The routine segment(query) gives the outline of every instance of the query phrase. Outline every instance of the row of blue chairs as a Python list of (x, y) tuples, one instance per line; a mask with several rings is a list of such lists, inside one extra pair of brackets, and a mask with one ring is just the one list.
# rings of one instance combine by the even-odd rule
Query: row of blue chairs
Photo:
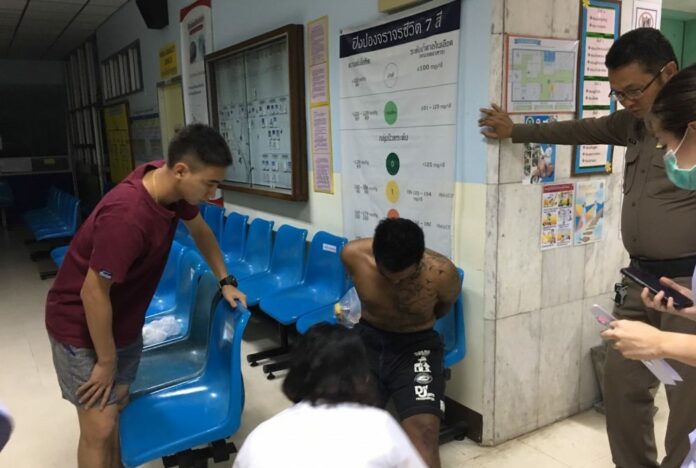
[[(224, 224), (221, 246), (228, 270), (238, 278), (240, 288), (247, 296), (248, 307), (257, 306), (262, 311), (284, 325), (294, 323), (299, 316), (336, 302), (347, 289), (348, 279), (340, 260), (340, 253), (347, 240), (325, 232), (317, 232), (306, 255), (306, 230), (283, 224), (273, 236), (273, 222), (258, 218), (246, 225), (247, 217), (232, 212)], [(177, 240), (173, 243), (166, 266), (156, 292), (146, 313), (146, 322), (151, 322), (168, 315), (174, 316), (181, 326), (183, 336), (188, 328), (196, 282), (205, 264), (197, 250), (180, 243), (182, 236), (177, 236)], [(270, 298), (281, 291), (282, 298)]]
[[(315, 323), (334, 322), (333, 305), (351, 285), (340, 261), (340, 253), (347, 240), (321, 231), (315, 236), (305, 263), (304, 247), (308, 231), (288, 225), (281, 226), (273, 237), (273, 222), (258, 217), (247, 225), (248, 217), (234, 212), (229, 215), (221, 228), (221, 246), (228, 269), (238, 278), (240, 288), (247, 296), (248, 307), (258, 306), (259, 310), (273, 319), (281, 325), (280, 347), (247, 356), (247, 360), (253, 365), (257, 365), (259, 361), (284, 355), (289, 351), (289, 335), (293, 326), (302, 334)], [(445, 366), (449, 368), (464, 357), (466, 348), (462, 305), (460, 297), (451, 312), (437, 322), (435, 328), (441, 333), (445, 346)], [(262, 369), (272, 379), (275, 371), (287, 367), (287, 362), (280, 361), (267, 364)], [(185, 285), (189, 273), (182, 273), (181, 283)], [(459, 270), (462, 281), (464, 273)]]
[(49, 191), (47, 203), (45, 207), (28, 211), (22, 215), (24, 221), (31, 231), (36, 241), (42, 241), (52, 239), (56, 239), (69, 238), (73, 237), (78, 228), (80, 200), (76, 197), (53, 187)]

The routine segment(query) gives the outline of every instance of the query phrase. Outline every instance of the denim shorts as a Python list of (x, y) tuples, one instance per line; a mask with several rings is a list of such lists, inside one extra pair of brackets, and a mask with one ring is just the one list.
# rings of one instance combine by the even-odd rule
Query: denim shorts
[[(52, 350), (53, 360), (63, 398), (77, 406), (81, 406), (77, 392), (78, 388), (89, 380), (92, 371), (96, 362), (96, 351), (88, 348), (80, 348), (56, 342), (49, 334)], [(138, 368), (143, 347), (142, 336), (134, 342), (117, 350), (117, 368), (112, 389), (106, 405), (117, 404), (117, 397), (115, 390), (117, 385), (130, 385), (135, 379)]]

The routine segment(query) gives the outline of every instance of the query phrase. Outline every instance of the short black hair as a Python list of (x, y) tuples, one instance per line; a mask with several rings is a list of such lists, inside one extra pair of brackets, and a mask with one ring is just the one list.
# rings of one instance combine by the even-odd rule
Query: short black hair
[(671, 61), (678, 62), (670, 41), (658, 30), (653, 28), (637, 28), (622, 35), (614, 42), (605, 58), (605, 64), (608, 69), (613, 70), (637, 61), (647, 73), (656, 74), (667, 64)]
[(686, 132), (689, 123), (696, 121), (696, 63), (680, 71), (667, 82), (657, 95), (650, 112), (655, 119), (659, 122), (660, 128), (681, 138)]
[(366, 350), (361, 338), (355, 329), (348, 329), (342, 326), (322, 323), (311, 327), (294, 345), (289, 371), (282, 385), (283, 393), (293, 402), (307, 401), (314, 405), (321, 404), (357, 403), (374, 406), (378, 404), (376, 386), (369, 367)]
[(207, 125), (198, 123), (188, 125), (179, 130), (169, 144), (167, 158), (167, 163), (170, 168), (185, 158), (192, 159), (194, 163), (198, 163), (205, 166), (226, 167), (232, 164), (232, 156), (229, 148), (223, 137), (214, 129)]
[(425, 244), (423, 231), (415, 222), (404, 218), (387, 218), (380, 221), (375, 230), (372, 244), (373, 254), (378, 265), (393, 273), (400, 272), (411, 266), (420, 262), (425, 252)]

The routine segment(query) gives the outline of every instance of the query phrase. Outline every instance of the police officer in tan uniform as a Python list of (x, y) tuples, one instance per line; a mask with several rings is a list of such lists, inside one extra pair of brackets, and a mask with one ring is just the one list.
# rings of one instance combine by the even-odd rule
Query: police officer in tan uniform
[[(483, 116), (479, 123), (487, 137), (495, 139), (512, 138), (513, 142), (532, 142), (574, 145), (587, 144), (606, 144), (626, 146), (623, 201), (621, 225), (623, 241), (634, 265), (659, 277), (666, 276), (688, 286), (696, 263), (696, 193), (677, 188), (667, 178), (663, 161), (664, 151), (642, 121), (660, 89), (678, 70), (675, 53), (667, 40), (657, 29), (641, 28), (625, 33), (613, 44), (605, 59), (612, 91), (610, 95), (626, 108), (603, 118), (532, 125), (513, 124), (508, 115), (495, 105), (490, 109), (482, 109)], [(614, 463), (621, 468), (663, 467), (678, 468), (689, 450), (688, 434), (696, 427), (696, 369), (680, 363), (671, 363), (684, 380), (681, 384), (666, 387), (670, 411), (665, 442), (667, 454), (662, 463), (658, 463), (653, 426), (653, 399), (659, 382), (641, 362), (626, 359), (609, 346), (604, 371), (604, 394), (608, 435)], [(696, 334), (696, 322), (646, 308), (640, 297), (641, 288), (625, 278), (617, 288), (615, 317), (643, 321), (662, 330)]]

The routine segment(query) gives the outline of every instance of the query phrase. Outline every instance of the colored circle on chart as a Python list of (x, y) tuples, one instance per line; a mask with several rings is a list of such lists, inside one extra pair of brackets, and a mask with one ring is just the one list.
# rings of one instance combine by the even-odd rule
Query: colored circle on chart
[(392, 125), (397, 121), (398, 116), (398, 112), (397, 105), (393, 101), (389, 101), (385, 104), (384, 111), (384, 117), (387, 124)]
[(390, 209), (387, 213), (387, 218), (392, 219), (396, 219), (400, 218), (400, 213), (395, 209)]
[(387, 183), (385, 193), (386, 191), (386, 196), (388, 200), (392, 203), (397, 203), (399, 199), (400, 195), (400, 191), (397, 182), (392, 180)]
[(398, 155), (393, 152), (387, 156), (386, 161), (386, 168), (389, 174), (393, 176), (399, 172), (400, 166), (400, 161)]

